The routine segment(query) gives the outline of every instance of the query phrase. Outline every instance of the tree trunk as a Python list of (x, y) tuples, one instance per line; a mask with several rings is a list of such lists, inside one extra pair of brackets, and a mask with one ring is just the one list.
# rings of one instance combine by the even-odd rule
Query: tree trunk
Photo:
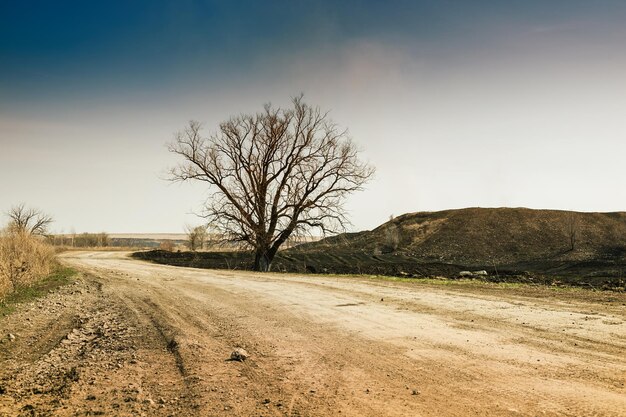
[(270, 251), (266, 246), (261, 248), (257, 248), (255, 256), (254, 269), (256, 271), (267, 272), (270, 270), (272, 259), (273, 261), (273, 256)]
[(271, 264), (280, 246), (286, 241), (293, 231), (293, 226), (281, 233), (280, 237), (275, 241), (273, 245), (262, 245), (257, 248), (255, 256), (254, 270), (259, 271), (266, 272), (270, 271)]

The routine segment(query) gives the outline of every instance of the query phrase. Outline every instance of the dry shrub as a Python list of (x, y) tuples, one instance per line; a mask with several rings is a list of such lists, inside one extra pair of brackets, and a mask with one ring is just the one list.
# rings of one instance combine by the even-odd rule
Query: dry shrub
[(53, 248), (44, 242), (42, 238), (35, 236), (24, 231), (6, 231), (0, 233), (0, 299), (17, 288), (30, 286), (38, 280), (50, 274), (53, 262), (54, 252)]
[(171, 252), (174, 251), (175, 246), (173, 242), (169, 240), (165, 240), (160, 242), (159, 249), (162, 250)]

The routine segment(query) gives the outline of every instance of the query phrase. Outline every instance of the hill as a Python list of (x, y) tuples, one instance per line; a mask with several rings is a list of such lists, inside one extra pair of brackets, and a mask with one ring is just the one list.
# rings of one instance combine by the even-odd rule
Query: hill
[[(429, 275), (458, 276), (460, 270), (485, 270), (495, 278), (552, 282), (562, 279), (568, 282), (623, 287), (623, 275), (626, 270), (626, 212), (589, 213), (553, 210), (538, 210), (523, 208), (467, 208), (454, 210), (409, 213), (392, 219), (373, 230), (339, 235), (291, 249), (284, 254), (312, 257), (314, 253), (332, 255), (336, 260), (354, 264), (369, 272), (414, 276)], [(373, 262), (364, 262), (369, 257)]]
[(626, 252), (626, 212), (604, 213), (588, 213), (552, 210), (536, 210), (524, 208), (468, 208), (455, 210), (409, 213), (393, 219), (371, 231), (340, 235), (309, 244), (300, 246), (300, 250), (333, 250), (344, 251), (348, 249), (376, 253), (395, 253), (407, 255), (423, 260), (467, 265), (512, 264), (541, 261), (564, 261), (575, 262), (604, 259), (623, 259)]
[[(406, 276), (410, 277), (439, 276), (458, 278), (462, 271), (486, 271), (487, 275), (480, 278), (495, 281), (518, 281), (548, 283), (564, 283), (602, 288), (625, 288), (623, 274), (626, 270), (626, 213), (589, 213), (519, 208), (467, 208), (465, 209), (410, 213), (394, 218), (371, 231), (343, 234), (283, 250), (275, 258), (271, 269), (278, 271), (332, 273), (355, 273)], [(245, 253), (165, 253), (159, 251), (138, 255), (157, 262), (189, 266), (216, 268), (250, 268), (250, 255)]]

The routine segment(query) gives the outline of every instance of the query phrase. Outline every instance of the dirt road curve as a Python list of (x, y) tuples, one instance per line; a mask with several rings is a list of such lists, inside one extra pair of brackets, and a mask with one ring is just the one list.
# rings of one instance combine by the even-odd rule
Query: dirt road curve
[[(107, 415), (296, 416), (626, 416), (626, 297), (622, 294), (486, 288), (482, 286), (443, 286), (352, 278), (316, 277), (201, 270), (154, 265), (130, 259), (123, 253), (108, 252), (74, 253), (64, 254), (63, 261), (84, 271), (79, 282), (20, 309), (0, 322), (0, 337), (12, 332), (17, 338), (0, 343), (0, 415)], [(226, 361), (235, 347), (243, 347), (252, 355), (244, 362)]]

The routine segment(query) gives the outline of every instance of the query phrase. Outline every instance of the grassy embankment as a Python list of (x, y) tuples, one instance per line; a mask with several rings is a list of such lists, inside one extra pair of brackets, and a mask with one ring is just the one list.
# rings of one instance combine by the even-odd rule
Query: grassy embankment
[(28, 232), (24, 229), (8, 228), (0, 233), (0, 318), (12, 311), (17, 303), (32, 300), (45, 294), (51, 290), (69, 282), (76, 271), (59, 265), (55, 258), (54, 248), (41, 237)]
[(44, 296), (50, 292), (55, 290), (62, 286), (72, 283), (75, 279), (77, 271), (71, 268), (56, 264), (53, 268), (53, 272), (46, 277), (36, 282), (29, 286), (21, 287), (4, 297), (0, 302), (0, 318), (1, 318), (13, 312), (18, 304), (31, 301)]

